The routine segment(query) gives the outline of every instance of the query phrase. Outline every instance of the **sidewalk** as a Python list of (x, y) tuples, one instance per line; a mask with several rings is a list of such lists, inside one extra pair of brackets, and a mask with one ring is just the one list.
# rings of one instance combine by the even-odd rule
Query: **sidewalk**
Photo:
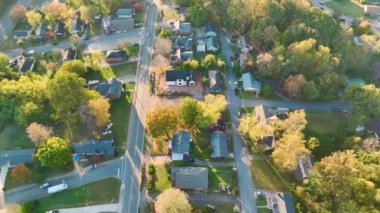
[(80, 212), (85, 213), (90, 213), (109, 212), (117, 212), (118, 205), (117, 203), (115, 204), (107, 204), (90, 206), (74, 208), (59, 209), (59, 212), (62, 213), (76, 213)]

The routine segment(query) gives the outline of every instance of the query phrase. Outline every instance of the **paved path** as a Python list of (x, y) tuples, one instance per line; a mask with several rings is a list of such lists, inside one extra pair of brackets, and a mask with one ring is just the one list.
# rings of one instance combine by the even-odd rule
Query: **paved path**
[(233, 55), (232, 50), (227, 37), (226, 33), (222, 33), (221, 37), (222, 49), (225, 58), (227, 62), (228, 71), (226, 76), (227, 78), (227, 96), (229, 104), (228, 106), (231, 116), (231, 120), (233, 135), (234, 154), (235, 158), (236, 166), (238, 174), (240, 197), (241, 211), (244, 213), (252, 213), (257, 211), (255, 198), (253, 192), (255, 188), (252, 180), (252, 176), (250, 168), (250, 159), (247, 148), (242, 138), (237, 130), (238, 124), (237, 112), (241, 105), (241, 101), (239, 97), (235, 93), (235, 88), (234, 83), (236, 79), (232, 70), (231, 64), (229, 58)]
[(110, 212), (116, 212), (117, 210), (118, 204), (105, 204), (101, 205), (98, 205), (82, 207), (74, 208), (59, 209), (59, 212), (62, 213), (91, 213)]

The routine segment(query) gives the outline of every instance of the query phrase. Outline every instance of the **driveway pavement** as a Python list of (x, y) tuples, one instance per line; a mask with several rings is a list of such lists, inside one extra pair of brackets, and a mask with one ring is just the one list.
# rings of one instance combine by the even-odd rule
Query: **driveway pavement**
[(59, 212), (62, 213), (79, 213), (77, 212), (86, 213), (91, 213), (110, 212), (116, 212), (118, 207), (118, 204), (104, 204), (102, 205), (98, 205), (82, 207), (74, 208), (59, 209)]

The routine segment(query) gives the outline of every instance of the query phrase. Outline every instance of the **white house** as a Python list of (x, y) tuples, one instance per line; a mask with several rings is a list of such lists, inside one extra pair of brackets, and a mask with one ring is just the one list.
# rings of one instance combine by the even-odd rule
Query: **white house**
[(195, 86), (195, 78), (194, 71), (178, 70), (175, 70), (171, 71), (166, 71), (166, 85), (169, 86)]

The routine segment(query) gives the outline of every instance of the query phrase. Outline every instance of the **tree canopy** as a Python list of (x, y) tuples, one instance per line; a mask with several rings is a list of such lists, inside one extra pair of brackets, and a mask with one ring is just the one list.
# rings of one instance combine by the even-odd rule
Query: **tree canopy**
[(155, 211), (158, 213), (190, 213), (192, 209), (192, 208), (187, 198), (187, 194), (184, 192), (178, 189), (174, 188), (169, 188), (164, 191), (160, 194), (158, 196), (155, 203)]
[(56, 168), (69, 165), (71, 163), (72, 159), (72, 152), (68, 142), (63, 139), (56, 137), (54, 137), (42, 143), (41, 144), (38, 148), (34, 156), (39, 160), (42, 166)]
[(147, 130), (150, 134), (151, 136), (155, 138), (160, 137), (166, 137), (171, 138), (174, 133), (178, 130), (179, 121), (179, 117), (178, 112), (175, 108), (171, 107), (169, 107), (163, 106), (165, 107), (160, 107), (156, 108), (151, 111), (148, 112), (146, 118)]

